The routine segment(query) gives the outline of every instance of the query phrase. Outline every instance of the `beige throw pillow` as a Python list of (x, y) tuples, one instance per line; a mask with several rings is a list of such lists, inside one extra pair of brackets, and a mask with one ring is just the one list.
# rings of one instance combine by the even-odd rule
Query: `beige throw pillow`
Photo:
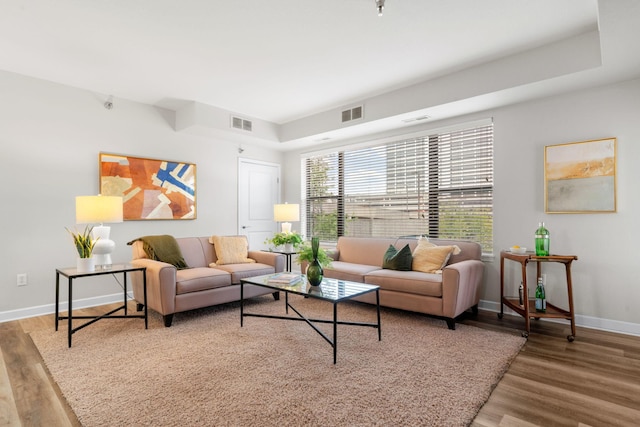
[(421, 238), (413, 253), (412, 270), (421, 272), (441, 274), (444, 267), (447, 263), (450, 257), (457, 247), (455, 246), (438, 246), (431, 243), (426, 239)]
[[(438, 246), (434, 244), (429, 241), (428, 237), (422, 236), (421, 235), (418, 242), (418, 246), (422, 245), (426, 247), (435, 247)], [(455, 245), (451, 246), (454, 248), (452, 254), (456, 255), (461, 253), (461, 250), (459, 246)]]
[(248, 258), (248, 240), (243, 236), (214, 236), (216, 235), (210, 237), (209, 242), (213, 244), (216, 253), (217, 261), (212, 265), (238, 264), (241, 263), (255, 263), (255, 260)]

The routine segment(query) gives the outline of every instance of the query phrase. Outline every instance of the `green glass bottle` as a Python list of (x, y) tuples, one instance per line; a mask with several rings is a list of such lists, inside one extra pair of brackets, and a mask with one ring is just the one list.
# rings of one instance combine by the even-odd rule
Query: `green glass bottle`
[(550, 245), (549, 240), (549, 231), (544, 227), (544, 222), (540, 222), (538, 228), (535, 233), (535, 251), (537, 256), (549, 256), (550, 254), (549, 249)]
[(538, 281), (535, 293), (535, 308), (536, 312), (542, 312), (542, 313), (546, 312), (546, 299), (544, 286), (542, 278), (538, 278)]

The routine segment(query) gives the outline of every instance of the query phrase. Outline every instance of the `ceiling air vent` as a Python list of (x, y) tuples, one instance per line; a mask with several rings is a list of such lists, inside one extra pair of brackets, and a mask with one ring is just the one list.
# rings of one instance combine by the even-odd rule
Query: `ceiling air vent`
[(361, 119), (363, 116), (363, 106), (359, 106), (343, 111), (342, 112), (341, 114), (342, 118), (342, 123), (354, 120)]
[(245, 131), (252, 132), (252, 122), (249, 120), (243, 119), (239, 117), (232, 116), (232, 121), (231, 126), (236, 129), (244, 130)]

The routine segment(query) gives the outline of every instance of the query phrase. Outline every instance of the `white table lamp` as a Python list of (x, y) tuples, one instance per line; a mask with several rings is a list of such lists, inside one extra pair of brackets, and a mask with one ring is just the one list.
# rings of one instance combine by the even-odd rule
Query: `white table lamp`
[(274, 205), (274, 220), (281, 223), (281, 229), (282, 233), (291, 233), (291, 221), (300, 221), (299, 204), (286, 204), (278, 204)]
[(92, 235), (92, 239), (98, 239), (94, 246), (93, 253), (95, 264), (98, 269), (106, 269), (112, 266), (111, 254), (115, 248), (115, 242), (110, 239), (110, 226), (104, 226), (104, 223), (117, 223), (123, 221), (123, 206), (122, 197), (116, 196), (76, 196), (76, 224), (87, 224), (100, 223), (100, 226), (93, 226)]

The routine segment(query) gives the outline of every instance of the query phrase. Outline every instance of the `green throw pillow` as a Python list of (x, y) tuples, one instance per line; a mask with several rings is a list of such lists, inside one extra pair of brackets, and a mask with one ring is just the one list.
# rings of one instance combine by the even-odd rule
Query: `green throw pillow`
[(389, 269), (403, 271), (408, 271), (412, 270), (412, 253), (410, 248), (408, 244), (398, 251), (393, 245), (390, 245), (385, 254), (383, 258), (383, 263), (382, 267), (385, 269)]

